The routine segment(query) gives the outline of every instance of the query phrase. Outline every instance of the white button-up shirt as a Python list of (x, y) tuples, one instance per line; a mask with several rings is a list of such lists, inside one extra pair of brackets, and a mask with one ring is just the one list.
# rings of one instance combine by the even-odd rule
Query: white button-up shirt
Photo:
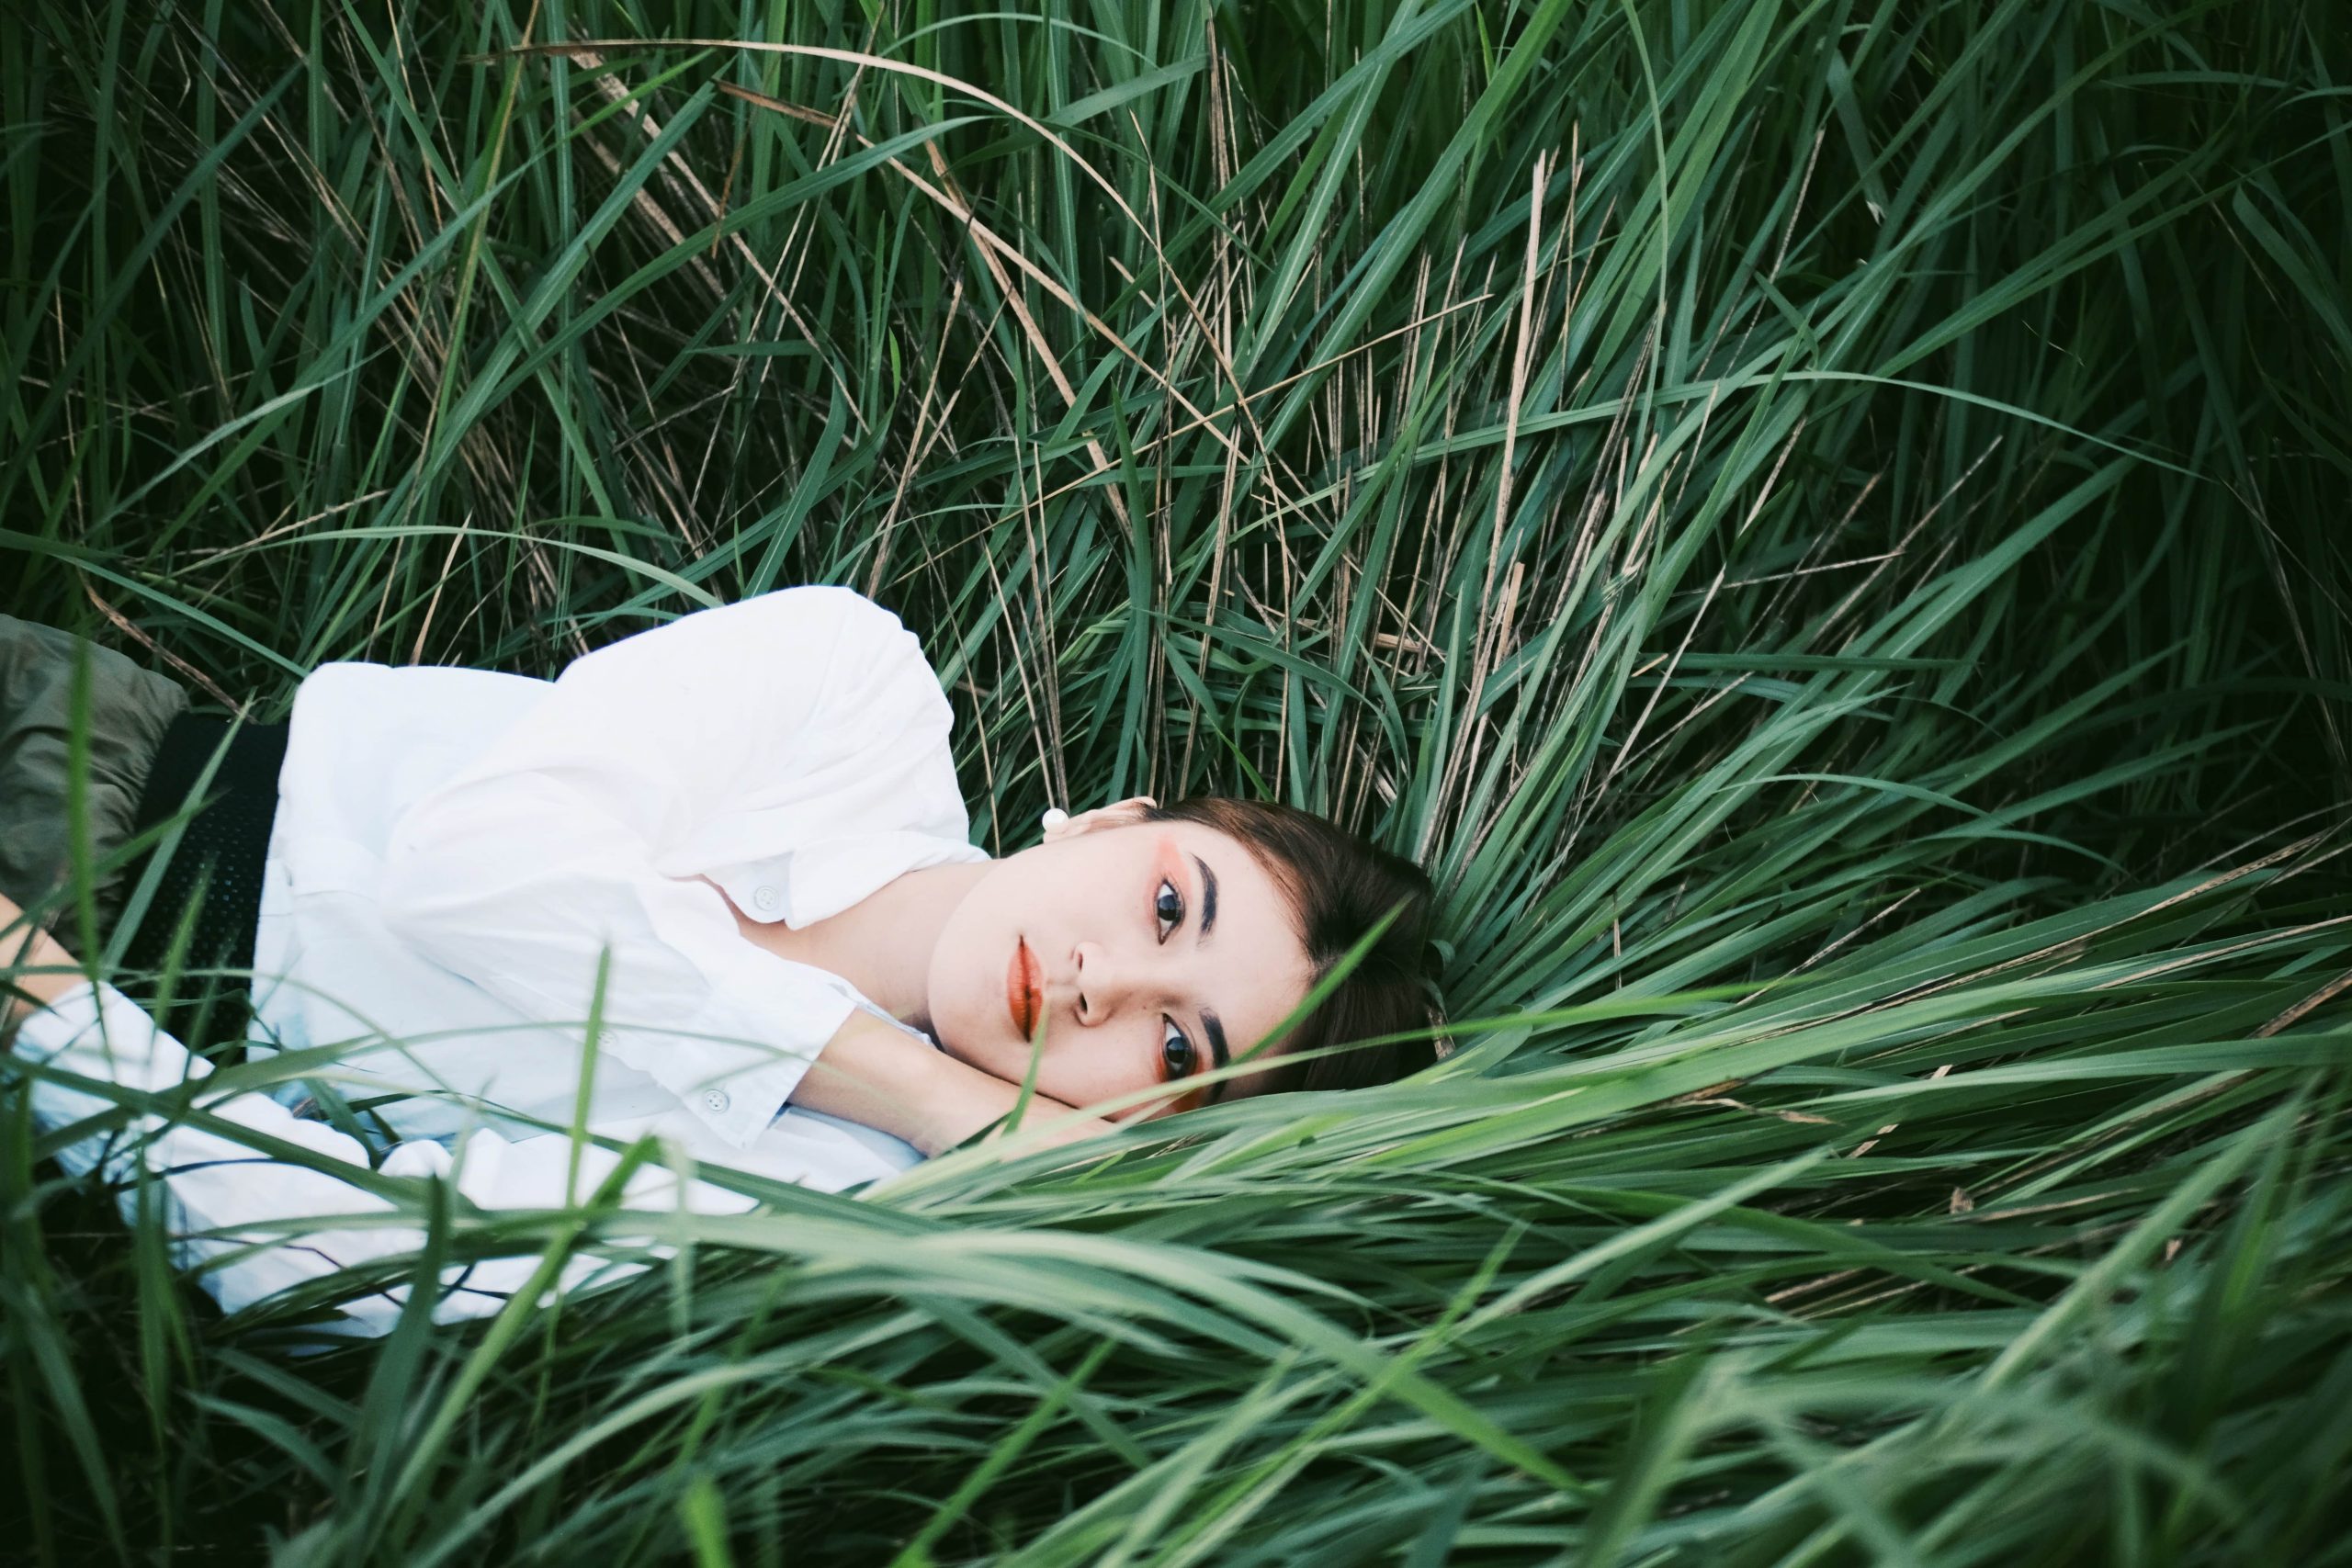
[[(462, 1192), (485, 1208), (561, 1202), (574, 1115), (600, 960), (606, 965), (586, 1122), (591, 1132), (629, 1139), (650, 1131), (702, 1162), (835, 1190), (912, 1166), (918, 1152), (888, 1134), (786, 1105), (809, 1064), (855, 1008), (888, 1018), (842, 977), (783, 958), (744, 939), (728, 899), (752, 919), (803, 927), (852, 906), (908, 870), (978, 860), (947, 744), (952, 714), (916, 639), (888, 613), (847, 589), (804, 586), (693, 613), (575, 660), (555, 682), (465, 669), (329, 663), (303, 681), (293, 709), (256, 933), (254, 1040), (291, 1050), (334, 1046), (332, 1085), (401, 1136), (386, 1171), (456, 1173)], [(331, 1176), (254, 1159), (176, 1169), (225, 1157), (219, 1134), (175, 1127), (147, 1154), (192, 1229), (334, 1211)], [(86, 1076), (154, 1088), (204, 1069), (113, 991), (85, 988), (22, 1024), (18, 1051)], [(212, 1112), (364, 1164), (357, 1143), (288, 1111), (309, 1089), (297, 1084), (209, 1103)], [(350, 1257), (287, 1247), (204, 1276), (226, 1305), (240, 1305)], [(648, 1168), (629, 1192), (718, 1211), (749, 1206), (737, 1193)], [(46, 1082), (33, 1095), (45, 1131), (90, 1113), (91, 1097)], [(444, 1315), (497, 1307), (495, 1293), (472, 1292), (445, 1303)], [(344, 1212), (383, 1203), (344, 1185)], [(364, 1229), (368, 1257), (401, 1232)], [(582, 1165), (589, 1184), (613, 1163), (608, 1155)]]

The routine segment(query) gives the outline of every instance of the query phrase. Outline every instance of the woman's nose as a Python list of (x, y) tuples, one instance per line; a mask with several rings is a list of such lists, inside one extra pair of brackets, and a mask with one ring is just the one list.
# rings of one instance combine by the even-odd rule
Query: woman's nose
[(1138, 963), (1130, 955), (1115, 953), (1102, 944), (1081, 941), (1073, 953), (1075, 1005), (1080, 1022), (1092, 1024), (1120, 1014), (1131, 1005), (1139, 987), (1148, 982), (1148, 963)]

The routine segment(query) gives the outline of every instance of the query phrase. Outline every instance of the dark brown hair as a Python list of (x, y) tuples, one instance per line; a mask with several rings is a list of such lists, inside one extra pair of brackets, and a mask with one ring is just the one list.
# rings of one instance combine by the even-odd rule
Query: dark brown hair
[(1434, 891), (1429, 875), (1410, 860), (1378, 847), (1327, 819), (1286, 806), (1219, 796), (1197, 796), (1141, 811), (1143, 822), (1188, 821), (1216, 829), (1243, 844), (1267, 871), (1288, 900), (1317, 986), (1393, 908), (1399, 911), (1375, 944), (1329, 997), (1293, 1030), (1283, 1054), (1264, 1074), (1265, 1092), (1351, 1089), (1393, 1081), (1430, 1066), (1442, 1053), (1432, 1038), (1395, 1041), (1297, 1060), (1300, 1055), (1392, 1033), (1442, 1026), (1429, 960)]

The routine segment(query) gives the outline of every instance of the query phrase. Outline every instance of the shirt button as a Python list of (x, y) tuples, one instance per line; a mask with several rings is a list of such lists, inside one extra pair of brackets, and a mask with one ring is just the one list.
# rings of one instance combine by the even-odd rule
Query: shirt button
[(729, 1110), (731, 1103), (730, 1096), (724, 1090), (713, 1089), (707, 1092), (703, 1098), (704, 1104), (712, 1113), (724, 1113)]
[(776, 905), (778, 897), (776, 889), (773, 886), (763, 885), (756, 888), (753, 895), (753, 901), (756, 907), (763, 910), (773, 909)]

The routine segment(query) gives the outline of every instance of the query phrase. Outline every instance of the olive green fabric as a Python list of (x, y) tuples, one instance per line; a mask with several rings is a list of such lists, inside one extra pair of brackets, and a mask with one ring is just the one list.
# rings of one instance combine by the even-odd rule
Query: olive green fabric
[[(52, 900), (40, 923), (54, 930), (66, 929), (73, 866), (68, 827), (67, 774), (76, 649), (86, 649), (90, 660), (88, 729), (87, 818), (94, 862), (114, 852), (130, 838), (140, 795), (165, 730), (174, 717), (190, 705), (189, 693), (177, 682), (142, 668), (130, 658), (56, 628), (0, 614), (0, 892), (28, 910)], [(101, 876), (95, 890), (101, 931), (110, 931), (129, 889), (120, 867)]]

